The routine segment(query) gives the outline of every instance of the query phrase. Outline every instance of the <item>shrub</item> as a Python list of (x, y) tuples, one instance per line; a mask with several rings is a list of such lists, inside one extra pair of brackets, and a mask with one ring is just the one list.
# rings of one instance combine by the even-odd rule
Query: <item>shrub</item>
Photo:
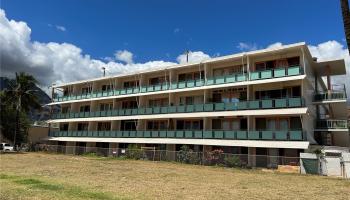
[(144, 156), (144, 151), (141, 149), (136, 146), (138, 145), (133, 144), (129, 144), (126, 153), (126, 157), (130, 159), (133, 159), (138, 160), (143, 158)]
[(241, 166), (241, 162), (239, 157), (237, 156), (231, 155), (233, 156), (226, 156), (224, 159), (225, 165), (228, 167), (239, 167)]
[(180, 150), (177, 154), (177, 161), (182, 163), (191, 164), (200, 164), (201, 159), (200, 158), (200, 154), (199, 154), (195, 152), (186, 145), (183, 145)]
[(208, 152), (206, 158), (207, 164), (214, 165), (220, 165), (224, 164), (222, 163), (223, 151), (221, 149), (218, 149), (214, 150), (210, 152)]

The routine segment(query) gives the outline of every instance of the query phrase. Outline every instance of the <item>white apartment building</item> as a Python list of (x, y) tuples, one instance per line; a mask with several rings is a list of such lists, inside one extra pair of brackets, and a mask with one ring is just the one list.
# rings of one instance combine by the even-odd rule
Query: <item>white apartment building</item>
[[(159, 69), (79, 81), (52, 86), (53, 102), (48, 105), (60, 105), (61, 112), (52, 114), (52, 119), (48, 122), (59, 124), (60, 131), (51, 131), (47, 139), (49, 143), (70, 146), (118, 148), (126, 148), (128, 144), (136, 144), (161, 150), (176, 151), (183, 145), (188, 145), (195, 151), (208, 151), (219, 148), (225, 152), (243, 155), (262, 155), (295, 157), (315, 145), (349, 147), (350, 139), (347, 118), (346, 86), (332, 85), (331, 76), (344, 75), (346, 71), (344, 60), (318, 61), (312, 57), (306, 43), (297, 43), (276, 48), (252, 51), (209, 59), (199, 63), (180, 64)], [(257, 166), (255, 159), (248, 159), (249, 166)]]

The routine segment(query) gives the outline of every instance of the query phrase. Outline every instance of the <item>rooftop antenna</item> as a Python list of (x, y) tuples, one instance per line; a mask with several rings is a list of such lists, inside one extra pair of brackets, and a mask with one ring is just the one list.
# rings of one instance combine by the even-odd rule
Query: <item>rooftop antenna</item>
[(188, 64), (189, 58), (189, 52), (190, 54), (189, 50), (187, 50), (183, 53), (186, 54), (186, 60)]
[(103, 67), (102, 66), (103, 73), (103, 77), (105, 77), (105, 69), (107, 68)]

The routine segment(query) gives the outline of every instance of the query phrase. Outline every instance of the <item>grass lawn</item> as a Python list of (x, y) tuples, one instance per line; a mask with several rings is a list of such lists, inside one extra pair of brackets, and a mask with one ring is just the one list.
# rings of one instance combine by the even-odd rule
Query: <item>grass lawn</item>
[(328, 199), (350, 199), (350, 181), (326, 177), (276, 173), (272, 172), (264, 172), (257, 170), (245, 170), (181, 164), (177, 163), (142, 161), (119, 160), (108, 158), (101, 158), (35, 153), (25, 153), (23, 154), (0, 154), (0, 199)]

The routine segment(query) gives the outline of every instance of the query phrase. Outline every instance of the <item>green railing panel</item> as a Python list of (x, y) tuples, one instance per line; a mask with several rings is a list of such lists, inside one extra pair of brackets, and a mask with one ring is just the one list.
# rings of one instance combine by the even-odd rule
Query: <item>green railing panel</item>
[(301, 107), (302, 105), (302, 99), (300, 98), (290, 98), (288, 99), (289, 107)]
[(141, 92), (143, 93), (147, 92), (147, 88), (148, 87), (144, 86), (142, 87), (141, 88)]
[(134, 137), (132, 138), (136, 137), (137, 133), (137, 131), (130, 131), (129, 133), (129, 137)]
[[(132, 115), (138, 115), (139, 113), (138, 114), (139, 109), (136, 108), (131, 110)], [(140, 110), (141, 110), (141, 109), (140, 108)]]
[(204, 111), (208, 111), (206, 112), (210, 111), (213, 111), (213, 106), (214, 108), (213, 104), (205, 104), (204, 107)]
[(151, 137), (155, 138), (153, 137), (159, 137), (159, 132), (157, 131), (151, 131)]
[(248, 134), (248, 139), (255, 140), (256, 140), (260, 139), (260, 135), (259, 131), (249, 131)]
[(168, 137), (167, 136), (167, 131), (159, 131), (159, 137), (164, 138)]
[(178, 88), (177, 83), (171, 83), (171, 89), (177, 89)]
[(144, 137), (151, 137), (151, 131), (144, 131)]
[(196, 104), (194, 108), (196, 112), (200, 112), (204, 111), (204, 107), (203, 104)]
[(261, 79), (273, 78), (272, 77), (272, 70), (267, 70), (265, 71), (261, 71), (260, 76), (261, 74)]
[(93, 131), (93, 137), (98, 137), (98, 131)]
[(224, 131), (224, 135), (225, 133), (224, 138), (227, 139), (235, 139), (235, 131)]
[(237, 109), (240, 110), (248, 109), (248, 105), (247, 104), (249, 103), (245, 102), (241, 101), (243, 102), (237, 102)]
[(161, 113), (164, 114), (168, 113), (168, 107), (161, 107)]
[(138, 131), (137, 130), (136, 135), (138, 138), (143, 138), (144, 136), (144, 132), (142, 131)]
[(180, 82), (179, 81), (178, 86), (179, 89), (186, 88), (186, 82)]
[(201, 131), (194, 131), (194, 138), (203, 138), (203, 132)]
[(298, 66), (294, 67), (289, 67), (288, 70), (288, 76), (298, 75), (301, 74), (300, 71), (300, 67)]
[(167, 83), (163, 83), (161, 86), (162, 90), (168, 90), (169, 88), (169, 84)]
[(209, 78), (207, 78), (206, 86), (207, 85), (213, 85), (215, 82), (213, 77)]
[(186, 108), (186, 112), (194, 112), (194, 105), (187, 105)]
[(235, 75), (229, 75), (227, 76), (226, 77), (226, 83), (232, 83), (236, 82), (236, 78)]
[(274, 77), (279, 78), (277, 77), (282, 77), (286, 76), (286, 69), (284, 68), (276, 68), (278, 69), (274, 69)]
[(154, 109), (151, 108), (146, 108), (146, 113), (147, 115), (152, 114), (152, 110)]
[(148, 86), (147, 88), (147, 92), (154, 92), (154, 86)]
[(120, 90), (114, 90), (114, 95), (120, 95)]
[(183, 138), (184, 136), (184, 132), (182, 131), (176, 131), (176, 136), (175, 134), (176, 138)]
[(106, 111), (100, 111), (100, 116), (102, 117), (106, 117), (107, 115)]
[(287, 100), (285, 99), (276, 99), (275, 102), (275, 107), (278, 108), (286, 108), (287, 106)]
[(214, 131), (214, 138), (219, 139), (225, 138), (224, 137), (224, 131)]
[(225, 110), (228, 111), (237, 110), (237, 104), (235, 103), (225, 103)]
[(161, 91), (161, 85), (155, 85), (154, 88), (155, 91)]
[(250, 75), (250, 80), (256, 80), (260, 79), (260, 72), (251, 72)]
[(185, 138), (193, 138), (193, 132), (191, 131), (185, 131)]
[(181, 113), (185, 112), (186, 108), (186, 107), (182, 105), (183, 106), (178, 106), (177, 108), (177, 112)]
[(247, 80), (246, 79), (246, 75), (244, 74), (241, 74), (237, 75), (236, 80), (239, 82)]
[(272, 140), (273, 138), (273, 131), (261, 131), (262, 137), (262, 139), (267, 140)]
[(225, 103), (216, 103), (214, 104), (215, 108), (215, 111), (221, 111), (225, 110)]
[(302, 136), (302, 131), (289, 131), (289, 139), (292, 140), (302, 140), (303, 139)]
[(88, 131), (88, 137), (93, 137), (93, 132), (92, 131)]
[(176, 106), (169, 106), (168, 108), (168, 112), (171, 113), (176, 113)]
[(287, 140), (288, 131), (275, 131), (275, 139), (278, 140)]
[(132, 94), (133, 92), (133, 88), (127, 88), (126, 93), (127, 94)]
[(158, 114), (161, 113), (160, 107), (153, 107), (153, 112), (154, 114)]
[(191, 81), (187, 81), (187, 87), (194, 87), (195, 85), (195, 81), (193, 80)]
[(123, 137), (128, 138), (130, 137), (130, 131), (123, 131)]
[(247, 139), (247, 131), (237, 131), (236, 134), (237, 139)]
[(225, 77), (216, 77), (215, 80), (215, 84), (224, 84), (225, 82)]
[(213, 132), (211, 131), (203, 131), (203, 138), (213, 138)]
[(114, 91), (109, 91), (108, 94), (108, 96), (113, 96), (114, 95)]
[(271, 100), (262, 100), (262, 108), (271, 108), (273, 107), (272, 103), (273, 105), (273, 101)]
[(131, 113), (132, 109), (125, 109), (125, 115), (131, 115)]
[(198, 88), (198, 86), (203, 86), (204, 85), (204, 81), (202, 80), (197, 80), (196, 79), (195, 84)]
[(176, 136), (176, 131), (167, 131), (167, 137), (168, 137), (172, 138)]
[(249, 109), (259, 109), (260, 107), (260, 101), (249, 101)]
[(119, 109), (118, 112), (119, 117), (120, 116), (124, 116), (125, 114), (125, 109)]

